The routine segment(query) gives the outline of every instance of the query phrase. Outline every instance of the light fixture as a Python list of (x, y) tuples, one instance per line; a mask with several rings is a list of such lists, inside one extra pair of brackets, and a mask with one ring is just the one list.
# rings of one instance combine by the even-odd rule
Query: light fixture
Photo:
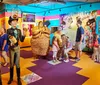
[(47, 12), (50, 13), (50, 11)]
[(58, 10), (61, 11), (61, 9)]
[(91, 3), (90, 6), (91, 7), (92, 7)]
[(78, 7), (81, 8), (81, 5)]

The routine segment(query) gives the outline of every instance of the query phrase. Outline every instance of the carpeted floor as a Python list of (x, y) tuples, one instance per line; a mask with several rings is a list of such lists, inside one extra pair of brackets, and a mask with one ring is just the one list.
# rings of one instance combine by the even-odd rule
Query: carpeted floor
[[(21, 63), (20, 61), (21, 69), (21, 77), (26, 75), (29, 74), (34, 73), (40, 76), (41, 77), (43, 78), (39, 80), (29, 84), (28, 85), (100, 85), (100, 64), (98, 63), (93, 62), (87, 54), (83, 53), (83, 54), (80, 61), (77, 63), (75, 63), (75, 62), (71, 60), (71, 61), (67, 63), (63, 62), (59, 64), (55, 65), (50, 64), (49, 65), (48, 60), (41, 59), (34, 61), (32, 57), (31, 49), (29, 48), (25, 48), (21, 50), (21, 57), (20, 59)], [(9, 66), (7, 67), (2, 67), (2, 75), (3, 85), (7, 85), (7, 83), (9, 79)], [(10, 85), (17, 85), (16, 78), (16, 70), (14, 70), (14, 80), (12, 84)], [(53, 52), (49, 53), (48, 58), (52, 57), (52, 53)], [(73, 51), (69, 53), (72, 55), (70, 56), (74, 56), (75, 55)], [(26, 82), (22, 80), (23, 85), (27, 85)]]

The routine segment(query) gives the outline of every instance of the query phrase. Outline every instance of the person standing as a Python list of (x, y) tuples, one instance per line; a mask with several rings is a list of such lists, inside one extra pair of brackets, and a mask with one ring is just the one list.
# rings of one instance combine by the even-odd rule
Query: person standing
[(0, 47), (1, 55), (4, 59), (4, 63), (5, 62), (3, 66), (7, 66), (8, 62), (8, 58), (7, 60), (8, 57), (7, 55), (8, 49), (7, 38), (8, 38), (7, 34), (4, 32), (4, 28), (0, 28)]
[(8, 23), (9, 23), (10, 26), (11, 24), (11, 28), (7, 29), (7, 32), (8, 36), (14, 36), (12, 37), (16, 38), (17, 42), (14, 44), (11, 43), (9, 37), (8, 40), (9, 49), (10, 59), (10, 78), (8, 82), (8, 84), (11, 84), (13, 80), (13, 75), (14, 61), (15, 60), (16, 69), (17, 71), (16, 70), (17, 74), (17, 81), (18, 85), (22, 85), (20, 78), (20, 52), (19, 39), (22, 43), (24, 40), (26, 35), (24, 31), (23, 30), (23, 35), (21, 34), (21, 30), (17, 28), (18, 18), (16, 17), (11, 17), (10, 15), (9, 19)]
[(84, 36), (84, 30), (82, 26), (82, 22), (79, 18), (77, 21), (77, 25), (78, 29), (77, 27), (76, 39), (75, 50), (76, 58), (76, 62), (79, 61), (82, 53), (82, 47), (81, 49)]
[(54, 34), (54, 35), (57, 39), (58, 40), (59, 50), (57, 56), (59, 60), (62, 60), (62, 38), (61, 40), (62, 31), (60, 27), (58, 29)]
[(52, 41), (52, 45), (53, 57), (53, 61), (54, 63), (58, 61), (57, 59), (57, 55), (59, 48), (58, 41), (56, 37), (54, 36)]

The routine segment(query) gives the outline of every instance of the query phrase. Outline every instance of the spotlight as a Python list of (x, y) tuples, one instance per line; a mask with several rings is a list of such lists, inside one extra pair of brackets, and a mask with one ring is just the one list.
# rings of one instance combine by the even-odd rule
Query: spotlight
[(81, 5), (78, 7), (81, 8)]
[(61, 11), (61, 9), (58, 10)]
[(50, 11), (47, 12), (50, 13)]
[(91, 7), (92, 7), (91, 3), (90, 6)]

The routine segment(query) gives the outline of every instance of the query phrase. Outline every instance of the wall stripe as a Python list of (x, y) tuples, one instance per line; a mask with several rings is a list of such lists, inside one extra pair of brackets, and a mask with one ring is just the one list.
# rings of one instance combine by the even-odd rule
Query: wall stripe
[(5, 13), (1, 13), (3, 14), (0, 14), (0, 18), (5, 17)]
[(54, 15), (56, 16), (47, 16), (46, 15), (45, 20), (52, 20), (59, 19), (61, 17), (58, 15)]
[(100, 15), (100, 10), (97, 10), (97, 15)]

